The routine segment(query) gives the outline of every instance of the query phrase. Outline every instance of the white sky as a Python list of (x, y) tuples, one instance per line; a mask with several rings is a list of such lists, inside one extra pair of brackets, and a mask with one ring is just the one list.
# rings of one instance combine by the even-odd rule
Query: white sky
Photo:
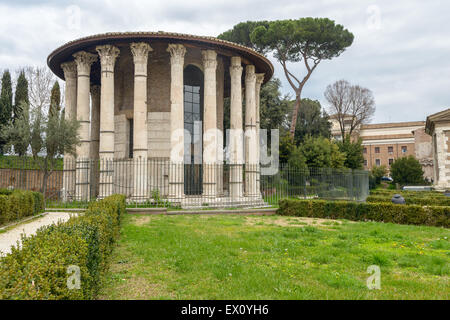
[[(118, 1), (112, 0), (78, 1), (50, 0), (46, 1), (0, 0), (0, 69), (14, 69), (26, 65), (45, 65), (47, 56), (52, 50), (68, 41), (92, 34), (115, 31), (169, 31), (202, 35), (216, 36), (239, 22), (249, 20), (270, 20), (305, 17), (327, 17), (343, 25), (356, 36), (353, 45), (338, 58), (320, 64), (304, 89), (303, 97), (321, 100), (322, 106), (327, 107), (323, 94), (327, 85), (339, 79), (345, 79), (352, 83), (361, 85), (372, 90), (376, 100), (377, 108), (373, 122), (390, 122), (424, 120), (427, 115), (450, 107), (450, 27), (449, 20), (450, 2), (435, 0), (424, 1), (414, 0), (381, 1), (345, 0), (313, 0), (309, 1), (293, 0), (240, 0), (140, 1), (136, 0)], [(283, 81), (283, 93), (292, 93), (277, 61), (272, 59), (276, 71), (275, 75)], [(301, 64), (291, 66), (297, 75), (304, 74)]]

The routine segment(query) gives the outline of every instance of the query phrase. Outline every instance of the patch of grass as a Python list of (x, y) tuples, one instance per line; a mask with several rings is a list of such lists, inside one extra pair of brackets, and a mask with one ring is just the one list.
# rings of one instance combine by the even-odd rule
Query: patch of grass
[[(450, 257), (448, 244), (449, 230), (444, 228), (398, 225), (388, 223), (331, 221), (325, 224), (320, 221), (314, 224), (279, 216), (253, 217), (230, 215), (205, 215), (153, 216), (145, 223), (135, 216), (125, 215), (121, 238), (113, 256), (113, 264), (106, 280), (106, 285), (101, 294), (103, 299), (446, 299), (450, 298), (449, 269)], [(369, 276), (366, 269), (371, 265), (378, 265), (381, 269), (381, 290), (367, 290), (366, 281)], [(335, 226), (339, 231), (330, 229)]]

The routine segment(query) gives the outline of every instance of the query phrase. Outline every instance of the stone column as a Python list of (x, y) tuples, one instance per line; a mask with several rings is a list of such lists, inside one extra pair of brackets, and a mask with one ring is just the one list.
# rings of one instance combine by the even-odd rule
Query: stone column
[(90, 87), (91, 99), (91, 134), (90, 155), (90, 159), (99, 159), (99, 152), (100, 130), (100, 92), (101, 88), (100, 85), (93, 85)]
[[(65, 120), (75, 120), (77, 113), (77, 64), (72, 60), (71, 62), (62, 63), (61, 68), (63, 69), (65, 81)], [(75, 156), (71, 154), (65, 153), (64, 156), (64, 165), (63, 184), (62, 201), (68, 201), (73, 200), (75, 196), (75, 185), (76, 163)]]
[(218, 164), (217, 179), (217, 192), (218, 196), (223, 196), (223, 181), (224, 145), (224, 120), (223, 122), (224, 116), (224, 66), (222, 58), (218, 57), (217, 62), (218, 62), (216, 76), (216, 88), (217, 96), (216, 94), (217, 102), (217, 127), (218, 131), (217, 148), (217, 160)]
[(114, 169), (113, 159), (114, 157), (114, 134), (115, 130), (114, 125), (114, 68), (116, 59), (121, 51), (117, 47), (110, 45), (103, 45), (101, 46), (97, 46), (96, 49), (100, 57), (101, 71), (101, 89), (100, 112), (100, 137), (99, 148), (100, 166), (99, 189), (99, 198), (104, 198), (114, 193), (113, 187)]
[(90, 90), (90, 77), (91, 65), (97, 60), (97, 56), (93, 54), (83, 51), (81, 51), (74, 54), (75, 61), (77, 65), (77, 119), (80, 123), (79, 133), (81, 142), (79, 146), (76, 149), (77, 156), (76, 171), (76, 199), (79, 201), (88, 201), (90, 197), (90, 162), (89, 158), (90, 152), (90, 98), (89, 94)]
[(256, 82), (255, 65), (246, 65), (245, 88), (245, 99), (246, 103), (245, 118), (245, 173), (246, 181), (245, 185), (246, 196), (251, 197), (257, 196), (257, 163), (258, 165), (257, 150), (256, 113)]
[(93, 161), (93, 165), (91, 173), (91, 188), (95, 188), (92, 193), (96, 196), (98, 195), (99, 187), (99, 169), (98, 165), (99, 153), (100, 122), (100, 91), (101, 89), (99, 85), (92, 85), (90, 89), (91, 95), (91, 133), (90, 154), (89, 158)]
[(258, 196), (260, 195), (260, 176), (261, 172), (260, 167), (260, 153), (261, 155), (260, 148), (261, 141), (260, 132), (260, 92), (261, 86), (264, 80), (264, 73), (257, 73), (256, 76), (255, 100), (256, 102), (256, 137), (257, 145), (256, 143), (257, 153), (257, 177), (256, 188)]
[(170, 54), (171, 72), (171, 85), (170, 90), (171, 112), (170, 120), (171, 126), (171, 146), (170, 157), (169, 180), (169, 197), (173, 199), (181, 199), (184, 195), (184, 104), (183, 97), (184, 93), (183, 86), (184, 57), (187, 49), (181, 44), (169, 44), (167, 50)]
[(217, 166), (217, 140), (218, 136), (217, 131), (217, 108), (216, 85), (217, 53), (212, 50), (202, 50), (204, 73), (204, 122), (203, 127), (204, 131), (203, 138), (203, 196), (211, 198), (216, 198), (217, 190), (216, 182), (217, 178), (216, 174)]
[(243, 185), (242, 181), (243, 175), (242, 169), (243, 159), (243, 140), (242, 117), (242, 73), (241, 58), (237, 56), (231, 58), (230, 74), (231, 82), (230, 105), (230, 140), (229, 144), (230, 160), (230, 196), (232, 199), (239, 200), (243, 195)]
[(145, 201), (148, 197), (148, 170), (147, 166), (148, 150), (148, 141), (147, 134), (148, 128), (147, 113), (147, 71), (148, 53), (153, 50), (148, 43), (132, 43), (130, 46), (133, 57), (134, 65), (134, 110), (133, 123), (134, 127), (133, 134), (134, 181), (133, 198), (136, 201)]
[(436, 140), (437, 161), (438, 169), (438, 179), (435, 183), (437, 189), (442, 190), (447, 189), (446, 164), (445, 164), (447, 157), (447, 145), (445, 131), (441, 128), (435, 128)]

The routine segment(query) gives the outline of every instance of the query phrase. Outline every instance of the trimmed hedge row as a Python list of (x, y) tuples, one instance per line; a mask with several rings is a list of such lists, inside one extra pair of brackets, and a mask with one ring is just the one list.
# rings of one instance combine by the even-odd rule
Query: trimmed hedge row
[[(404, 197), (407, 204), (415, 204), (425, 206), (423, 205), (442, 206), (450, 206), (450, 197), (438, 197), (434, 198), (428, 197), (418, 197), (411, 195), (405, 195)], [(366, 200), (368, 202), (372, 202), (376, 203), (383, 202), (390, 203), (393, 196), (375, 195), (369, 195)]]
[(420, 191), (398, 190), (380, 189), (370, 190), (370, 195), (383, 196), (391, 196), (391, 197), (395, 194), (400, 194), (405, 197), (407, 196), (411, 196), (419, 198), (447, 198), (444, 193), (439, 192), (435, 191)]
[(43, 212), (45, 207), (43, 195), (39, 192), (16, 190), (13, 191), (5, 189), (0, 189), (0, 226), (23, 218), (28, 216), (32, 216)]
[(288, 216), (296, 216), (320, 218), (341, 219), (346, 219), (356, 221), (373, 221), (388, 222), (400, 224), (405, 224), (435, 226), (450, 227), (450, 207), (442, 206), (399, 205), (390, 203), (363, 203), (344, 201), (306, 200), (300, 200), (284, 199), (279, 202), (278, 214)]
[[(125, 211), (125, 196), (119, 195), (114, 195), (94, 203), (90, 204), (84, 215), (73, 217), (66, 222), (40, 228), (35, 235), (24, 238), (22, 242), (22, 249), (13, 248), (11, 253), (0, 259), (0, 299), (92, 299), (96, 297), (101, 286), (101, 276), (107, 270), (109, 258), (115, 241), (119, 235), (121, 217)], [(68, 282), (74, 275), (70, 273), (69, 266), (77, 266), (80, 271), (80, 289), (69, 289)]]

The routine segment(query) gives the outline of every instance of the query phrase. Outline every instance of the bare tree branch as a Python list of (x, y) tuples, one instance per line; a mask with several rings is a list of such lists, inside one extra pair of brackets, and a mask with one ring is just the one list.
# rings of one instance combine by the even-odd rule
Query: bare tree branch
[(324, 94), (326, 99), (330, 105), (329, 109), (330, 113), (334, 115), (339, 124), (343, 139), (348, 134), (351, 136), (355, 131), (359, 129), (362, 124), (369, 122), (375, 111), (375, 101), (372, 93), (369, 89), (361, 87), (358, 85), (350, 85), (350, 83), (344, 80), (340, 80), (328, 86)]

